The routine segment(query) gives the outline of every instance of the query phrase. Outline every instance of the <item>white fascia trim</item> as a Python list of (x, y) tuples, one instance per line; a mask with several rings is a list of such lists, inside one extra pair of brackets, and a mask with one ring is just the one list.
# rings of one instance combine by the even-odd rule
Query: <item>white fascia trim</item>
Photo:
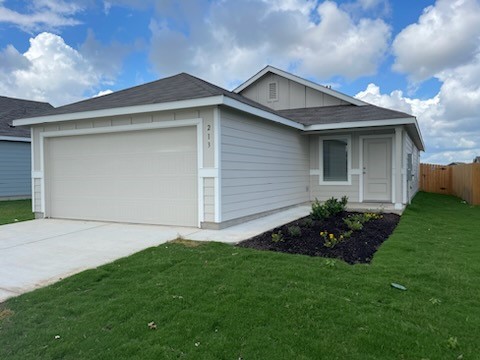
[(367, 105), (367, 103), (347, 95), (341, 93), (297, 76), (276, 68), (271, 66), (267, 66), (255, 75), (239, 86), (232, 91), (238, 93), (242, 91), (267, 73), (270, 72), (283, 77), (300, 84), (314, 89), (357, 106), (362, 106)]
[[(414, 124), (421, 144), (422, 149), (420, 149), (418, 150), (425, 151), (425, 145), (422, 134), (420, 131), (420, 130), (417, 119), (415, 118)], [(413, 139), (412, 140), (413, 142)]]
[(151, 112), (171, 110), (217, 105), (221, 104), (224, 96), (222, 95), (215, 96), (197, 99), (183, 100), (163, 103), (144, 105), (131, 106), (107, 109), (80, 112), (47, 116), (34, 117), (30, 118), (14, 120), (13, 123), (14, 126), (30, 125), (66, 121), (86, 119), (102, 117), (121, 116), (119, 115), (146, 113)]
[(358, 121), (352, 122), (344, 122), (329, 124), (319, 124), (309, 125), (305, 126), (305, 131), (322, 130), (350, 129), (353, 128), (375, 127), (380, 126), (390, 126), (414, 124), (416, 123), (416, 118), (410, 118), (388, 119), (380, 120)]
[(1, 136), (0, 137), (0, 141), (5, 141), (22, 142), (31, 142), (31, 138), (19, 137)]
[(223, 105), (242, 111), (249, 113), (253, 115), (261, 117), (281, 124), (301, 130), (305, 129), (304, 125), (301, 124), (280, 116), (274, 114), (243, 103), (238, 101), (224, 96)]

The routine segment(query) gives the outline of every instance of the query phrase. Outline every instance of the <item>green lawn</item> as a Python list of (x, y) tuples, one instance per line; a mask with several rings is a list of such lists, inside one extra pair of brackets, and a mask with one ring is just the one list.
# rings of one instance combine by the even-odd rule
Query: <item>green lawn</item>
[(18, 200), (0, 201), (0, 225), (21, 221), (30, 220), (34, 218), (34, 214), (32, 212), (32, 207), (31, 200)]
[[(0, 359), (241, 359), (479, 359), (480, 349), (480, 207), (472, 207), (453, 197), (420, 193), (405, 213), (396, 231), (375, 256), (372, 264), (351, 266), (339, 261), (333, 264), (325, 259), (235, 248), (224, 244), (211, 243), (194, 247), (181, 244), (168, 244), (153, 248), (94, 270), (86, 271), (48, 287), (10, 300), (0, 306)], [(391, 281), (407, 286), (407, 292), (390, 288)], [(152, 331), (146, 324), (154, 321), (158, 328)]]

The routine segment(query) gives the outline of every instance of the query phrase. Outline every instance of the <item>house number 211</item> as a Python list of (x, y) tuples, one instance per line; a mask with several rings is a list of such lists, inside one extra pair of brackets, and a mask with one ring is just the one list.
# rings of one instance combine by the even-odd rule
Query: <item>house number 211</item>
[(207, 125), (207, 147), (210, 148), (211, 146), (211, 125)]

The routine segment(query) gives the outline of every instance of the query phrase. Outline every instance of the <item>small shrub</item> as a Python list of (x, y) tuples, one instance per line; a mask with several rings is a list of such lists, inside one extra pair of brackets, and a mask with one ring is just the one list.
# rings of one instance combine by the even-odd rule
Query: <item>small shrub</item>
[(326, 231), (322, 231), (324, 232), (320, 232), (320, 236), (324, 239), (324, 246), (328, 248), (332, 248), (342, 241), (344, 240), (344, 236), (342, 234), (337, 238), (333, 233), (329, 233)]
[(292, 226), (288, 227), (288, 232), (290, 236), (295, 237), (300, 237), (302, 233), (301, 230), (302, 229), (298, 226)]
[(321, 220), (328, 218), (344, 211), (349, 197), (343, 196), (340, 201), (333, 197), (327, 200), (322, 205), (316, 198), (312, 205), (312, 209), (310, 214), (313, 219)]
[(353, 232), (354, 231), (351, 230), (347, 231), (342, 234), (344, 239), (346, 239), (350, 238)]
[(272, 233), (271, 238), (272, 236), (272, 242), (276, 243), (279, 242), (283, 241), (284, 239), (283, 235), (281, 231), (278, 231), (278, 233)]
[(350, 230), (354, 231), (358, 231), (363, 229), (363, 224), (364, 224), (369, 221), (383, 218), (383, 215), (375, 213), (358, 213), (360, 214), (351, 215), (346, 218), (343, 220)]
[(308, 227), (308, 228), (313, 226), (313, 222), (312, 218), (308, 217), (304, 219), (303, 218), (302, 225), (303, 226)]
[(333, 197), (327, 200), (324, 205), (330, 215), (328, 216), (333, 216), (344, 211), (345, 211), (346, 206), (348, 201), (348, 197), (344, 196), (343, 196), (340, 201), (337, 199)]
[(318, 199), (314, 199), (316, 200), (312, 203), (312, 209), (310, 214), (313, 219), (320, 220), (328, 218), (330, 215), (328, 211), (324, 205), (320, 203)]
[(363, 229), (363, 224), (360, 220), (352, 218), (354, 217), (352, 216), (344, 219), (343, 220), (344, 222), (350, 230), (354, 231), (358, 231)]
[(364, 219), (365, 217), (366, 221), (375, 220), (383, 218), (383, 215), (382, 215), (378, 213), (364, 213)]

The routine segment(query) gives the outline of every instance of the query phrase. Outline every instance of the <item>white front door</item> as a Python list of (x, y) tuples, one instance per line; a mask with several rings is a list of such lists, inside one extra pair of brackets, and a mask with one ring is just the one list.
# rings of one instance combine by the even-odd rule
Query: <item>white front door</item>
[(392, 138), (367, 138), (363, 140), (363, 181), (364, 201), (384, 201), (391, 202), (391, 197), (392, 165)]

